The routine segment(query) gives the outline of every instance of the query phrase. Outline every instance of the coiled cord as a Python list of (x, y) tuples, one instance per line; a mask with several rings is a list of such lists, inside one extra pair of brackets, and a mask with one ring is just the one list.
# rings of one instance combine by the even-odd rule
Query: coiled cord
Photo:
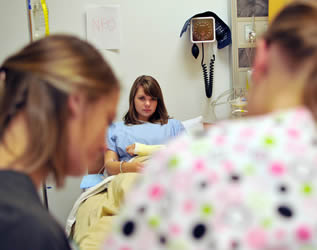
[(209, 84), (210, 98), (212, 95), (213, 89), (214, 73), (215, 56), (213, 53), (213, 57), (210, 59), (209, 70)]
[(213, 89), (214, 71), (215, 56), (213, 53), (213, 57), (210, 59), (209, 70), (209, 77), (208, 75), (208, 71), (207, 66), (204, 62), (204, 45), (202, 42), (202, 59), (201, 63), (205, 85), (205, 90), (207, 98), (210, 98), (212, 95)]

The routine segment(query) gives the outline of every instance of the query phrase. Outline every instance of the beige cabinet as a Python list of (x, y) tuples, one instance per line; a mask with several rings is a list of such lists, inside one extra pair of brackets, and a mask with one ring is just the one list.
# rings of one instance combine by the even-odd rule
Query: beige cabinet
[(232, 14), (232, 56), (233, 88), (246, 88), (250, 83), (248, 79), (248, 72), (251, 68), (255, 52), (256, 39), (260, 37), (267, 28), (268, 24), (268, 10), (269, 12), (268, 0), (231, 0), (232, 8), (231, 6)]

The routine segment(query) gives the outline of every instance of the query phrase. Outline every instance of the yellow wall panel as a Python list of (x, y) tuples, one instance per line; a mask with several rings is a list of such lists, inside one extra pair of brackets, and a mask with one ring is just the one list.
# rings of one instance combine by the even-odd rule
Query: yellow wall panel
[(280, 10), (282, 8), (288, 3), (292, 1), (293, 0), (269, 0), (269, 21), (271, 21)]

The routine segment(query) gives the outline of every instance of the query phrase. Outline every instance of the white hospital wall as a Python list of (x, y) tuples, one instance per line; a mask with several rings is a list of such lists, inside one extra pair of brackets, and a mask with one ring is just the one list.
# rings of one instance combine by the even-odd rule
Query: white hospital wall
[[(85, 21), (85, 11), (87, 7), (94, 5), (119, 4), (121, 8), (121, 49), (117, 51), (101, 51), (113, 67), (122, 84), (121, 100), (119, 104), (117, 119), (119, 120), (127, 110), (129, 90), (136, 77), (142, 74), (152, 75), (157, 79), (161, 86), (169, 114), (180, 121), (204, 115), (208, 121), (208, 100), (205, 95), (200, 59), (195, 59), (191, 54), (191, 45), (188, 31), (181, 39), (179, 35), (185, 21), (192, 15), (209, 10), (214, 12), (231, 27), (230, 0), (201, 0), (197, 1), (187, 0), (162, 0), (158, 1), (150, 0), (71, 0), (46, 0), (49, 10), (51, 33), (69, 33), (85, 38), (86, 34)], [(1, 35), (0, 58), (1, 63), (9, 55), (29, 42), (27, 11), (26, 1), (16, 0), (0, 0), (0, 29)], [(64, 189), (57, 191), (53, 188), (48, 191), (50, 210), (63, 225), (75, 198), (80, 194), (79, 186), (80, 178), (69, 178)], [(218, 51), (214, 43), (214, 50), (216, 55), (214, 89), (214, 97), (231, 87), (231, 77), (230, 46)], [(218, 117), (226, 117), (225, 109), (217, 108)]]

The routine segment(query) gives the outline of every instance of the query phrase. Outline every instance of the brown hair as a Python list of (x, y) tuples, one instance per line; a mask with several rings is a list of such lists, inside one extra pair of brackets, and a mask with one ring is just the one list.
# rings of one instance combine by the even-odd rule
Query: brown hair
[(150, 117), (149, 122), (154, 123), (161, 123), (162, 125), (167, 123), (169, 118), (164, 102), (163, 95), (160, 86), (156, 80), (150, 76), (142, 75), (137, 78), (134, 83), (130, 91), (129, 102), (129, 110), (125, 115), (123, 119), (126, 125), (135, 124), (142, 124), (143, 122), (138, 119), (138, 115), (135, 106), (134, 99), (136, 94), (139, 87), (142, 86), (146, 95), (153, 97), (157, 99), (157, 107), (153, 115)]
[(288, 58), (287, 62), (290, 69), (294, 71), (305, 64), (309, 60), (315, 60), (312, 64), (312, 69), (304, 90), (303, 99), (305, 105), (312, 111), (316, 119), (317, 117), (317, 0), (300, 0), (292, 2), (288, 5), (275, 17), (268, 30), (264, 35), (264, 38), (269, 45), (273, 43), (278, 44), (284, 53)]
[(75, 37), (66, 35), (51, 35), (28, 45), (16, 54), (6, 59), (2, 65), (0, 70), (4, 71), (6, 76), (0, 100), (0, 142), (3, 142), (5, 131), (12, 119), (23, 110), (25, 115), (28, 133), (28, 145), (22, 156), (13, 163), (21, 162), (28, 167), (25, 171), (30, 172), (43, 166), (48, 167), (49, 171), (53, 173), (57, 186), (62, 186), (65, 177), (67, 145), (67, 135), (65, 123), (68, 119), (69, 112), (67, 102), (68, 96), (76, 90), (84, 92), (88, 102), (93, 102), (119, 88), (119, 84), (117, 79), (108, 64), (96, 49), (86, 42)]

